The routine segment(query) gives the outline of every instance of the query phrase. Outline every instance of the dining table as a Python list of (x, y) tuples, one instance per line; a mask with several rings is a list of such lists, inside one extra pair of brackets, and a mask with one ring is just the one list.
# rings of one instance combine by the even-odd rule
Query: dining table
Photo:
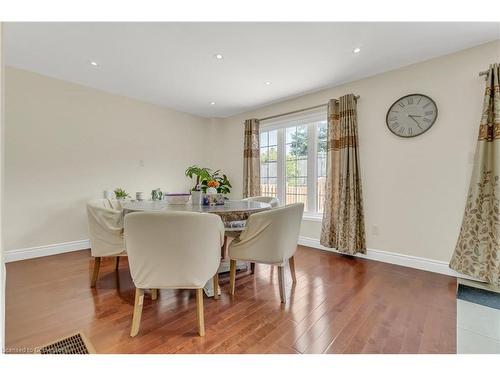
[[(135, 200), (130, 200), (122, 203), (122, 213), (124, 217), (127, 213), (138, 212), (192, 212), (216, 214), (220, 217), (224, 225), (226, 234), (225, 238), (235, 239), (241, 231), (244, 230), (244, 222), (252, 214), (272, 209), (271, 205), (267, 203), (243, 200), (226, 200), (223, 205), (207, 206), (188, 203), (184, 204), (171, 204), (164, 200), (145, 200), (141, 201)], [(221, 262), (217, 273), (224, 273), (229, 271), (229, 259), (225, 259), (224, 252), (226, 245), (226, 239), (221, 252)], [(210, 297), (214, 297), (214, 292), (213, 283), (209, 279), (204, 288), (205, 294)], [(249, 262), (237, 262), (236, 270), (248, 269)], [(232, 226), (231, 224), (237, 222), (243, 223), (243, 225)]]
[(189, 212), (210, 213), (219, 215), (225, 225), (230, 222), (242, 220), (246, 220), (250, 214), (271, 209), (270, 204), (256, 201), (238, 200), (226, 200), (223, 205), (208, 206), (202, 205), (197, 205), (189, 203), (183, 204), (170, 204), (165, 200), (145, 200), (141, 201), (135, 200), (130, 200), (122, 203), (123, 216), (130, 212), (151, 211), (162, 211), (171, 212), (176, 211)]

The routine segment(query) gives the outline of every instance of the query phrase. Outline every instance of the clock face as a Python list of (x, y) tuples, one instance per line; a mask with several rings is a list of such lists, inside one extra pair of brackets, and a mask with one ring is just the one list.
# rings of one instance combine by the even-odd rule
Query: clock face
[(399, 99), (389, 108), (386, 118), (387, 125), (390, 131), (396, 135), (402, 137), (414, 137), (419, 135), (431, 128), (437, 118), (438, 111), (436, 104), (432, 99), (425, 95), (419, 94), (410, 94)]

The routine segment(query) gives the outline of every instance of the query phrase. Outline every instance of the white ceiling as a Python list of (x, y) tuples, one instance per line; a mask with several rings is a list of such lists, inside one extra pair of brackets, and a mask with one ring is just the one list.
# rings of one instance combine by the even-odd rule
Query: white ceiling
[[(480, 44), (500, 38), (500, 24), (496, 23), (7, 23), (5, 27), (5, 64), (138, 99), (174, 109), (207, 117), (226, 117), (287, 98), (354, 80)], [(221, 60), (213, 58), (218, 52), (225, 57)], [(98, 67), (90, 66), (90, 60), (100, 63)], [(352, 53), (355, 47), (362, 48), (359, 54)]]

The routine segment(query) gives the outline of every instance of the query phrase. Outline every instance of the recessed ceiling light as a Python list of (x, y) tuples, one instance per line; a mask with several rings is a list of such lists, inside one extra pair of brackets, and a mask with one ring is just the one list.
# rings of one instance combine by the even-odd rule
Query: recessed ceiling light
[(212, 106), (216, 104), (217, 103), (213, 101), (209, 103), (211, 104), (209, 105), (213, 105)]
[(353, 49), (354, 54), (355, 53), (359, 53), (361, 50), (361, 48), (357, 47)]
[(97, 67), (99, 64), (98, 63), (94, 61), (90, 61), (90, 65)]
[(223, 55), (219, 53), (217, 55), (216, 53), (214, 57), (219, 60), (222, 60), (223, 59)]
[(270, 84), (271, 86), (271, 82), (267, 81), (264, 83), (269, 86)]

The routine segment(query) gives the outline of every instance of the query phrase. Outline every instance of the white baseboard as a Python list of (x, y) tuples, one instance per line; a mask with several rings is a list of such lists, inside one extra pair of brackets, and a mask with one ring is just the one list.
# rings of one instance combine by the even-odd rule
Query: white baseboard
[(10, 250), (6, 250), (4, 254), (5, 262), (9, 262), (40, 257), (64, 253), (86, 249), (90, 248), (90, 240), (78, 240), (80, 241), (75, 241), (57, 244), (47, 245), (28, 248)]
[[(476, 279), (458, 273), (448, 267), (448, 262), (435, 260), (374, 249), (367, 249), (367, 254), (356, 254), (357, 257), (423, 270), (446, 275), (474, 280)], [(5, 251), (5, 263), (9, 262), (40, 257), (76, 251), (90, 248), (90, 240), (80, 240), (69, 242), (21, 249), (9, 250)], [(301, 236), (298, 243), (304, 246), (310, 247), (332, 252), (337, 252), (334, 249), (325, 247), (320, 244), (319, 239)]]
[[(449, 268), (448, 262), (441, 261), (424, 258), (380, 250), (372, 249), (367, 249), (367, 254), (356, 254), (356, 256), (361, 258), (378, 261), (427, 271), (457, 277), (467, 278), (471, 279), (470, 277), (460, 274)], [(301, 236), (299, 239), (299, 244), (305, 246), (333, 252), (337, 252), (336, 250), (322, 246), (320, 243), (319, 239)]]

